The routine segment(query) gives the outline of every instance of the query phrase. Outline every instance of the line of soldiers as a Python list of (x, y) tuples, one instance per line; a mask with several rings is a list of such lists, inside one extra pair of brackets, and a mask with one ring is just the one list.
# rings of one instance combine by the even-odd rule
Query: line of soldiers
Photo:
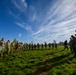
[(71, 37), (69, 43), (71, 52), (74, 53), (74, 57), (76, 57), (76, 33), (75, 35), (71, 35)]
[[(42, 44), (36, 43), (38, 44), (28, 43), (30, 44), (26, 43), (23, 44), (22, 42), (18, 42), (15, 38), (14, 41), (11, 43), (9, 39), (6, 43), (3, 37), (0, 41), (0, 55), (3, 56), (5, 52), (8, 54), (13, 53), (15, 51), (19, 52), (23, 50), (27, 50), (40, 49), (45, 49), (49, 48), (47, 49), (52, 48), (53, 49), (54, 48), (54, 44), (52, 43), (53, 44), (49, 43), (47, 45), (46, 41), (43, 45), (43, 42)], [(56, 43), (55, 48), (57, 48), (57, 44)]]
[(0, 55), (3, 56), (5, 52), (8, 54), (13, 53), (14, 50), (18, 51), (18, 52), (22, 50), (23, 46), (23, 43), (19, 42), (15, 40), (14, 40), (11, 44), (9, 39), (6, 43), (4, 40), (4, 39), (3, 37), (0, 41)]
[(33, 44), (29, 43), (31, 44), (26, 44), (27, 47), (25, 48), (30, 50), (31, 48), (31, 50), (36, 49), (47, 49), (52, 48), (52, 49), (56, 48), (57, 50), (57, 44), (55, 43), (56, 44), (52, 43), (48, 43), (48, 45), (45, 41), (44, 45), (42, 42), (42, 44), (36, 43), (38, 44), (35, 44), (31, 43)]
[(52, 49), (55, 49), (53, 48), (57, 49), (58, 46), (57, 43), (52, 43)]
[(47, 44), (48, 43), (42, 44), (44, 43), (40, 44), (39, 43), (35, 44), (31, 43), (27, 44), (26, 42), (25, 47), (25, 49), (31, 50), (29, 49), (33, 50), (34, 49), (44, 49), (51, 48), (51, 43)]

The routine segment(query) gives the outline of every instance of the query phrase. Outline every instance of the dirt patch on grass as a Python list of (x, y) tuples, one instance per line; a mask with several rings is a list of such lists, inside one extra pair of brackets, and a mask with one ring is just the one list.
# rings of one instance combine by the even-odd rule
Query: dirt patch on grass
[(39, 63), (42, 63), (38, 65), (40, 66), (35, 70), (33, 70), (33, 75), (48, 75), (47, 70), (50, 69), (51, 63), (45, 62), (50, 59), (51, 61), (52, 56), (48, 55), (50, 56), (45, 57), (45, 59), (44, 59)]
[(47, 72), (41, 72), (43, 73), (39, 74), (40, 75), (48, 75)]

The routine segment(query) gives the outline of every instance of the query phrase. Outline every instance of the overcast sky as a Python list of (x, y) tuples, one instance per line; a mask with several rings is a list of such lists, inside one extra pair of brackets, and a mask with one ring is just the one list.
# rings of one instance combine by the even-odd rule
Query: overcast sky
[(12, 41), (15, 37), (18, 41), (26, 42), (28, 43), (32, 41), (37, 43), (37, 42), (41, 43), (45, 41), (48, 42), (53, 42), (53, 40), (57, 40), (57, 42), (63, 41), (65, 40), (69, 40), (70, 36), (73, 34), (75, 34), (76, 26), (76, 0), (0, 0), (0, 39), (4, 37), (6, 42), (8, 39)]

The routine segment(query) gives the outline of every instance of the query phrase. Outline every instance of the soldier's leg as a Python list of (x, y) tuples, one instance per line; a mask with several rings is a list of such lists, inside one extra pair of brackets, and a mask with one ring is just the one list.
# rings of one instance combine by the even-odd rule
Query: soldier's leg
[(18, 52), (20, 52), (21, 48), (19, 46)]
[(17, 50), (17, 52), (20, 52), (20, 47), (18, 47)]
[(56, 48), (57, 50), (57, 45)]
[(11, 53), (10, 46), (9, 48), (9, 55)]
[(74, 54), (74, 58), (76, 55), (76, 51), (74, 47), (72, 49)]
[(22, 51), (21, 50), (21, 47), (19, 47), (18, 52)]
[(9, 48), (7, 48), (7, 54), (9, 54)]
[(19, 49), (18, 47), (16, 51), (17, 51), (18, 53)]
[(74, 50), (74, 57), (76, 57), (76, 52)]
[(13, 47), (11, 47), (11, 54), (13, 54)]
[(70, 46), (70, 49), (72, 53), (74, 53), (73, 50), (72, 46)]
[(4, 47), (2, 47), (1, 54), (2, 57), (4, 53)]
[(8, 54), (10, 54), (10, 47), (8, 47)]
[(3, 56), (3, 51), (1, 49), (0, 55)]
[(74, 57), (76, 57), (76, 50), (74, 48)]
[(18, 49), (18, 52), (20, 52), (20, 46)]
[(75, 58), (76, 56), (76, 43), (75, 45)]
[(75, 58), (76, 56), (76, 50), (75, 52)]

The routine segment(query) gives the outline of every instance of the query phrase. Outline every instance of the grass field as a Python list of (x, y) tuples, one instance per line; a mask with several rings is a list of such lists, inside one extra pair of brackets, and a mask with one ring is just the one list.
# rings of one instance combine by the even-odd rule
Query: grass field
[(15, 52), (14, 54), (10, 55), (5, 55), (2, 57), (0, 57), (0, 75), (76, 75), (76, 58), (72, 57), (74, 56), (71, 52), (70, 50), (64, 50), (66, 51), (61, 50), (64, 48), (59, 46), (57, 50), (56, 49), (52, 49), (36, 50), (26, 50), (25, 52), (25, 50), (19, 53), (17, 53)]

